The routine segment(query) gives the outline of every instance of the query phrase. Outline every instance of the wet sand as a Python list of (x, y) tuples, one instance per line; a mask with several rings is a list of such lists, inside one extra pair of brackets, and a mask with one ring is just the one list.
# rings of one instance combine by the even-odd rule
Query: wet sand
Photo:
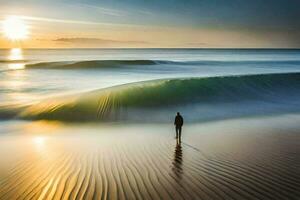
[(107, 124), (69, 125), (44, 121), (38, 122), (15, 122), (11, 123), (1, 122), (0, 149), (0, 199), (173, 199), (284, 199), (300, 199), (300, 134), (300, 115), (289, 115), (273, 117), (230, 120), (198, 124), (187, 124), (183, 130), (183, 143), (177, 144), (174, 138), (174, 129), (172, 125), (158, 124), (139, 125), (135, 124)]

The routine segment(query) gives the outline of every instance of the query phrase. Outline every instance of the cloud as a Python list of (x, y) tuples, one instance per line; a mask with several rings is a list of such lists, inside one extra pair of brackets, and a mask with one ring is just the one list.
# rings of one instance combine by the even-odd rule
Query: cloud
[(144, 27), (144, 25), (135, 24), (121, 23), (102, 22), (92, 21), (77, 20), (67, 19), (50, 18), (44, 17), (38, 17), (30, 16), (18, 15), (18, 17), (20, 17), (25, 20), (36, 21), (46, 22), (53, 23), (59, 23), (72, 24), (91, 25), (109, 26), (128, 27)]
[(125, 16), (129, 14), (128, 12), (114, 9), (98, 6), (85, 4), (81, 3), (78, 3), (74, 5), (78, 5), (78, 6), (86, 8), (91, 9), (95, 12), (96, 11), (102, 14), (114, 16), (120, 17)]
[(120, 46), (129, 45), (127, 46), (136, 45), (142, 45), (149, 44), (148, 42), (142, 41), (130, 41), (114, 40), (98, 38), (91, 38), (79, 37), (76, 37), (72, 38), (61, 38), (53, 39), (52, 41), (54, 42), (63, 43), (67, 45), (71, 45), (92, 46)]

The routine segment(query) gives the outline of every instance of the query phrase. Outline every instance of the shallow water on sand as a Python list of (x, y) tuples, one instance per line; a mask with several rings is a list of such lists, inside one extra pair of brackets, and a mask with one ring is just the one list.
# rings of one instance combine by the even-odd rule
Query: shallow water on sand
[(300, 161), (299, 157), (300, 149), (299, 115), (283, 115), (279, 116), (230, 120), (198, 124), (185, 124), (183, 131), (183, 140), (180, 145), (175, 141), (173, 125), (157, 124), (124, 124), (120, 123), (76, 125), (45, 121), (29, 122), (16, 121), (10, 122), (1, 122), (1, 130), (5, 130), (0, 139), (0, 199), (300, 199)]

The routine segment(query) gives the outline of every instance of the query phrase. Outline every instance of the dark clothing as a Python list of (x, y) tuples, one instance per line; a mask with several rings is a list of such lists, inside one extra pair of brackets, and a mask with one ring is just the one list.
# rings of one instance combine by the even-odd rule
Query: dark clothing
[(176, 139), (180, 138), (178, 139), (181, 140), (181, 133), (182, 129), (181, 126), (179, 127), (176, 126), (175, 130), (176, 128)]
[(175, 118), (174, 125), (175, 125), (176, 133), (176, 137), (178, 140), (178, 137), (181, 142), (181, 134), (183, 123), (184, 123), (183, 118), (181, 115), (177, 115)]
[(176, 125), (176, 127), (182, 127), (183, 125), (183, 117), (181, 115), (177, 115), (175, 118), (174, 125)]

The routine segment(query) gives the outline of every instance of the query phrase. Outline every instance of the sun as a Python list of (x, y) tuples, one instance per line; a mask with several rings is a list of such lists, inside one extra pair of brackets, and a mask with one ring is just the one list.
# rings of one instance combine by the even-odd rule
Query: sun
[(28, 27), (23, 19), (17, 16), (8, 16), (3, 22), (3, 32), (6, 37), (11, 40), (22, 40), (27, 38), (28, 36)]

